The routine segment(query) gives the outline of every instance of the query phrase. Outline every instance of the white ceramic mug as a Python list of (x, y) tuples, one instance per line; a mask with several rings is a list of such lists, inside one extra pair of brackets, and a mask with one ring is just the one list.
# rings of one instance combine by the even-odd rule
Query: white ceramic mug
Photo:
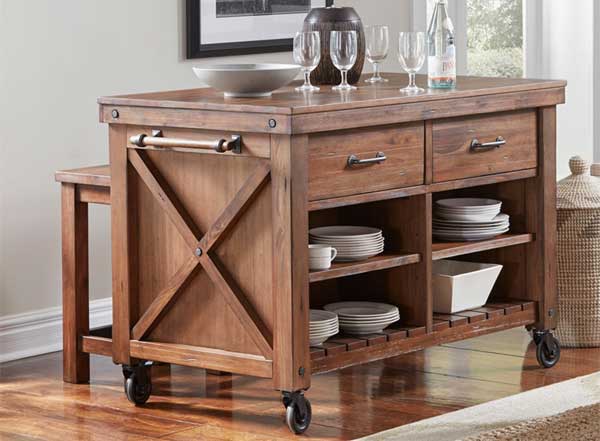
[(310, 270), (323, 270), (331, 268), (331, 263), (337, 255), (337, 250), (329, 245), (325, 245), (311, 244), (309, 247), (309, 266)]

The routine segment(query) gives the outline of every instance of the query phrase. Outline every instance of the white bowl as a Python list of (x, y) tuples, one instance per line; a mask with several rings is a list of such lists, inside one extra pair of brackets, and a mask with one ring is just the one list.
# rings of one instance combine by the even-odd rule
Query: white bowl
[(223, 92), (226, 97), (266, 97), (271, 96), (272, 92), (288, 84), (295, 79), (300, 71), (300, 66), (288, 64), (219, 64), (214, 65), (194, 67), (193, 70), (197, 77), (206, 85)]
[(433, 312), (449, 314), (484, 306), (502, 269), (502, 265), (474, 263), (450, 260), (441, 260), (433, 262), (432, 280), (433, 290)]

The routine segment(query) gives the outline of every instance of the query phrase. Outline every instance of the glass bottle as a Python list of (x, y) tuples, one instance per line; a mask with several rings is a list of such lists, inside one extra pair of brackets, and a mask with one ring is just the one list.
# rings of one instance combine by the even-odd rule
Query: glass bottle
[(435, 88), (439, 89), (448, 88), (454, 88), (456, 85), (456, 53), (454, 29), (452, 22), (447, 11), (447, 0), (437, 0), (428, 31), (428, 84), (430, 88)]

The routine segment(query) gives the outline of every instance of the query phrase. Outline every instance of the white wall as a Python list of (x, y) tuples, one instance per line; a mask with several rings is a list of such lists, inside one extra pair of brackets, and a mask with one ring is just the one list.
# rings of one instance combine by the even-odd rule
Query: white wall
[(542, 57), (542, 71), (544, 77), (568, 80), (566, 105), (559, 106), (557, 113), (557, 173), (560, 178), (569, 174), (568, 161), (571, 156), (578, 155), (593, 161), (594, 139), (594, 88), (599, 87), (594, 80), (594, 26), (600, 26), (600, 23), (594, 23), (594, 0), (579, 0), (575, 2), (560, 0), (543, 0)]
[[(97, 96), (132, 92), (197, 87), (190, 67), (195, 63), (222, 61), (226, 60), (185, 61), (183, 57), (184, 13), (183, 0), (0, 0), (0, 317), (60, 305), (60, 186), (53, 181), (53, 173), (57, 169), (107, 163), (107, 128), (98, 123)], [(96, 299), (110, 295), (109, 215), (107, 207), (94, 207), (91, 212), (91, 296)], [(395, 37), (399, 30), (408, 28), (408, 0), (378, 0), (374, 8), (374, 2), (365, 0), (339, 0), (336, 4), (356, 6), (365, 23), (390, 23)], [(291, 62), (291, 53), (240, 56), (237, 60)], [(395, 55), (388, 64), (392, 67), (396, 66)]]

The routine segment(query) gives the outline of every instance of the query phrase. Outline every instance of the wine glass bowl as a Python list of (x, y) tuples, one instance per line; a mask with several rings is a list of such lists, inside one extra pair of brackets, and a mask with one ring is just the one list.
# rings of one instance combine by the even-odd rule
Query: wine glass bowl
[(330, 51), (331, 59), (334, 65), (341, 73), (342, 79), (340, 84), (331, 88), (334, 90), (354, 90), (357, 88), (349, 84), (347, 80), (348, 71), (353, 67), (356, 62), (358, 53), (358, 48), (357, 31), (332, 31), (330, 41)]
[(409, 75), (409, 85), (400, 91), (407, 93), (417, 93), (425, 91), (416, 85), (416, 74), (423, 66), (426, 56), (426, 40), (424, 32), (400, 32), (399, 41), (399, 61), (402, 67)]
[(317, 87), (312, 85), (310, 79), (311, 72), (318, 66), (321, 58), (321, 45), (319, 32), (314, 31), (312, 32), (299, 32), (294, 36), (293, 52), (293, 56), (296, 63), (301, 66), (304, 77), (304, 84), (301, 86), (296, 88), (296, 91), (303, 92), (315, 92), (321, 90)]
[(366, 57), (373, 65), (373, 76), (364, 81), (368, 83), (380, 83), (389, 81), (380, 75), (380, 64), (387, 58), (389, 50), (389, 30), (388, 26), (380, 25), (374, 25), (365, 27), (366, 43)]

